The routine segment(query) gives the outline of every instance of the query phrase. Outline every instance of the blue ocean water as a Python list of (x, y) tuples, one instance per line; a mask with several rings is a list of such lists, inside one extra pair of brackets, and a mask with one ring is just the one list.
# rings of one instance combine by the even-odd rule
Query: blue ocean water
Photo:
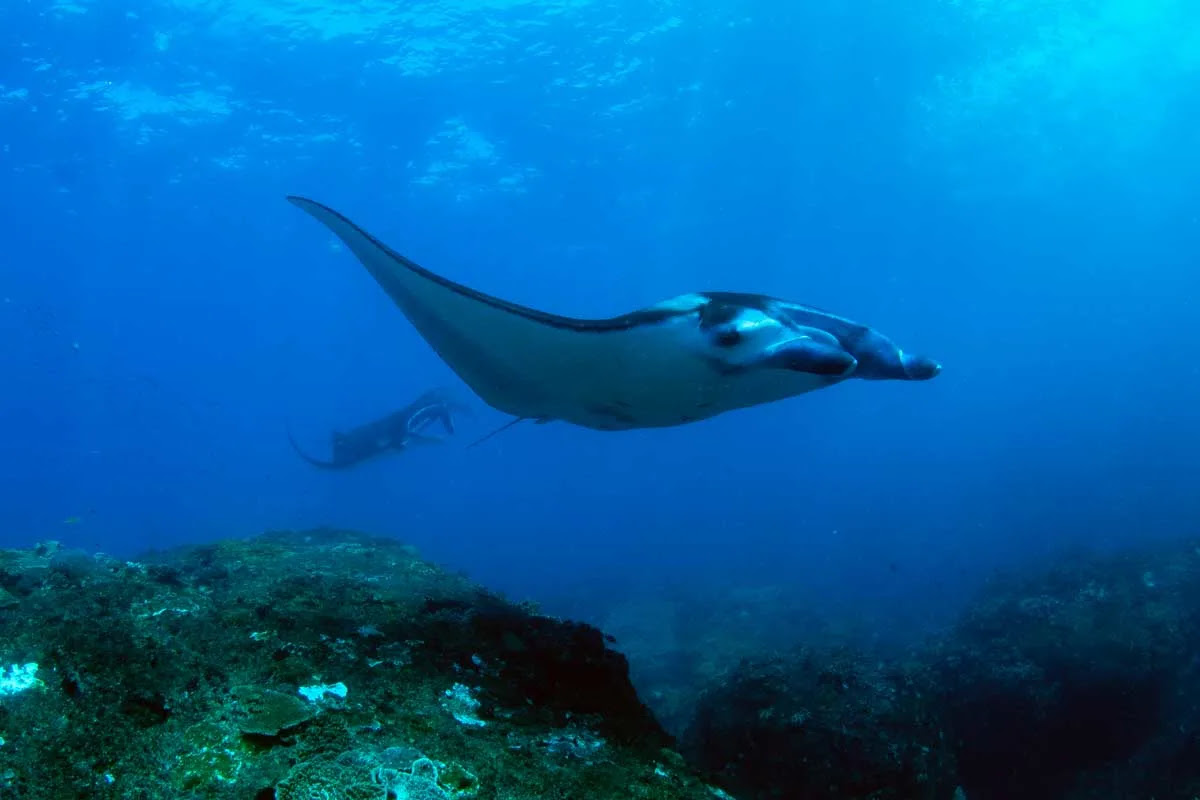
[[(488, 585), (589, 616), (614, 595), (670, 587), (785, 586), (790, 603), (889, 632), (938, 622), (996, 568), (1076, 549), (1108, 549), (1195, 532), (1200, 435), (1197, 315), (1200, 159), (1200, 12), (1181, 0), (859, 3), (453, 0), (409, 3), (236, 0), (61, 0), (0, 6), (0, 337), (0, 546), (46, 540), (117, 553), (327, 523), (396, 536)], [(464, 445), (505, 420), (470, 395), (345, 249), (283, 198), (299, 193), (332, 205), (423, 265), (492, 294), (562, 314), (606, 317), (693, 290), (758, 291), (830, 309), (871, 325), (946, 366), (930, 383), (856, 383), (674, 429), (603, 433), (560, 425), (519, 426), (472, 450)], [(431, 386), (448, 386), (476, 408), (457, 440), (336, 473), (315, 471), (290, 452), (284, 429), (319, 450), (333, 428), (347, 428), (401, 406)]]

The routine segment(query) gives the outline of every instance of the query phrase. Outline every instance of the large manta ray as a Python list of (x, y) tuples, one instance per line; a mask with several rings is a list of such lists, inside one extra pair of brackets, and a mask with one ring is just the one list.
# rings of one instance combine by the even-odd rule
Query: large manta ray
[(576, 319), (524, 307), (454, 282), (414, 263), (336, 211), (306, 198), (292, 196), (288, 199), (327, 226), (351, 250), (439, 356), (487, 404), (520, 420), (563, 421), (593, 429), (610, 430), (673, 426), (709, 418), (728, 411), (780, 400), (852, 379), (926, 380), (938, 375), (942, 366), (928, 358), (907, 353), (871, 328), (818, 309), (757, 294), (722, 292), (688, 293), (650, 307), (607, 319)]

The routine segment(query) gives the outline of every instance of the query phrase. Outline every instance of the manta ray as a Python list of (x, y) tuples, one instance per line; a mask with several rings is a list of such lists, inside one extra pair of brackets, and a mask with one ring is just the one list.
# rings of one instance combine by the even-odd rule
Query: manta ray
[(937, 377), (942, 366), (931, 358), (906, 352), (876, 330), (825, 310), (760, 294), (721, 291), (689, 293), (607, 319), (582, 319), (541, 311), (483, 293), (428, 270), (398, 252), (336, 210), (301, 196), (287, 198), (329, 228), (351, 251), (440, 358), (488, 405), (513, 417), (512, 421), (563, 422), (601, 431), (677, 426), (704, 420), (726, 412), (790, 398), (851, 379), (919, 381)]
[(326, 460), (310, 455), (301, 448), (289, 430), (287, 434), (291, 446), (301, 458), (314, 466), (326, 469), (345, 469), (385, 453), (403, 451), (415, 444), (438, 443), (444, 441), (444, 436), (428, 433), (429, 429), (437, 423), (447, 435), (454, 435), (455, 429), (452, 412), (466, 410), (442, 390), (430, 390), (401, 409), (347, 431), (335, 431), (331, 433), (331, 458)]

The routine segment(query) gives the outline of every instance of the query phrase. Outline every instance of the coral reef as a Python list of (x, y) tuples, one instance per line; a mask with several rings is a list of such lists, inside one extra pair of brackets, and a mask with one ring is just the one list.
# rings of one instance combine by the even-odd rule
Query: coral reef
[(737, 588), (700, 595), (676, 587), (656, 594), (631, 592), (610, 605), (602, 624), (631, 659), (635, 682), (669, 729), (683, 735), (683, 751), (718, 784), (741, 798), (823, 798), (948, 797), (1095, 800), (1122, 797), (1191, 800), (1200, 796), (1200, 665), (1195, 644), (1200, 638), (1200, 550), (1193, 539), (1142, 547), (1113, 556), (1073, 556), (992, 580), (944, 632), (902, 647), (856, 620), (844, 625), (797, 607), (796, 594), (781, 587)]
[[(1125, 798), (1192, 800), (1200, 795), (1200, 587), (1200, 547), (1190, 540), (1110, 557), (1066, 558), (1047, 571), (996, 580), (981, 593), (951, 629), (904, 655), (883, 656), (845, 647), (807, 648), (782, 656), (749, 658), (713, 678), (695, 703), (695, 716), (683, 740), (684, 752), (719, 785), (743, 800), (806, 800), (818, 798), (969, 798), (975, 800), (1107, 800)], [(741, 653), (745, 641), (733, 641), (729, 649)]]
[[(951, 628), (907, 650), (883, 652), (847, 644), (847, 636), (800, 614), (766, 617), (777, 595), (749, 593), (704, 611), (695, 598), (657, 600), (642, 611), (628, 598), (613, 616), (622, 643), (650, 658), (649, 682), (679, 729), (684, 758), (632, 688), (625, 659), (599, 629), (538, 614), (425, 562), (398, 542), (323, 528), (153, 553), (131, 562), (46, 545), (0, 552), (0, 797), (212, 800), (526, 800), (695, 800), (735, 796), (740, 800), (1106, 800), (1117, 797), (1192, 800), (1200, 794), (1200, 554), (1195, 542), (1166, 544), (1116, 556), (1063, 559), (1049, 570), (992, 581)], [(766, 646), (773, 636), (795, 645), (779, 652)]]
[(950, 800), (956, 787), (952, 753), (944, 738), (929, 676), (917, 667), (888, 666), (841, 647), (832, 651), (804, 650), (785, 656), (745, 661), (700, 697), (694, 719), (684, 738), (684, 753), (715, 775), (722, 786), (739, 798), (817, 799), (864, 798), (907, 800)]
[(539, 615), (426, 563), (397, 542), (336, 530), (288, 532), (151, 554), (130, 562), (43, 545), (31, 551), (0, 551), (0, 796), (20, 798), (253, 798), (257, 800), (520, 798), (712, 798), (712, 789), (695, 777), (629, 684), (626, 662), (595, 628)]
[(1103, 558), (1065, 558), (1044, 574), (999, 579), (971, 606), (950, 635), (934, 645), (926, 656), (937, 672), (947, 721), (955, 735), (962, 780), (972, 800), (997, 800), (1019, 796), (1029, 800), (1120, 797), (1193, 798), (1200, 793), (1200, 675), (1196, 644), (1200, 639), (1200, 553), (1191, 542)]

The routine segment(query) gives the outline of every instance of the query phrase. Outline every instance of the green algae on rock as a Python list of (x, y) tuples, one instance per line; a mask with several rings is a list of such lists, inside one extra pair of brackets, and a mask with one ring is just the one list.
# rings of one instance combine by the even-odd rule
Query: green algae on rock
[(697, 799), (714, 795), (675, 755), (668, 737), (630, 687), (625, 658), (607, 647), (603, 633), (589, 626), (543, 617), (419, 559), (409, 547), (351, 532), (324, 529), (299, 533), (285, 532), (158, 553), (131, 562), (49, 546), (0, 554), (0, 664), (36, 665), (37, 688), (0, 697), (0, 796), (20, 798), (251, 798), (255, 800), (492, 798)]

